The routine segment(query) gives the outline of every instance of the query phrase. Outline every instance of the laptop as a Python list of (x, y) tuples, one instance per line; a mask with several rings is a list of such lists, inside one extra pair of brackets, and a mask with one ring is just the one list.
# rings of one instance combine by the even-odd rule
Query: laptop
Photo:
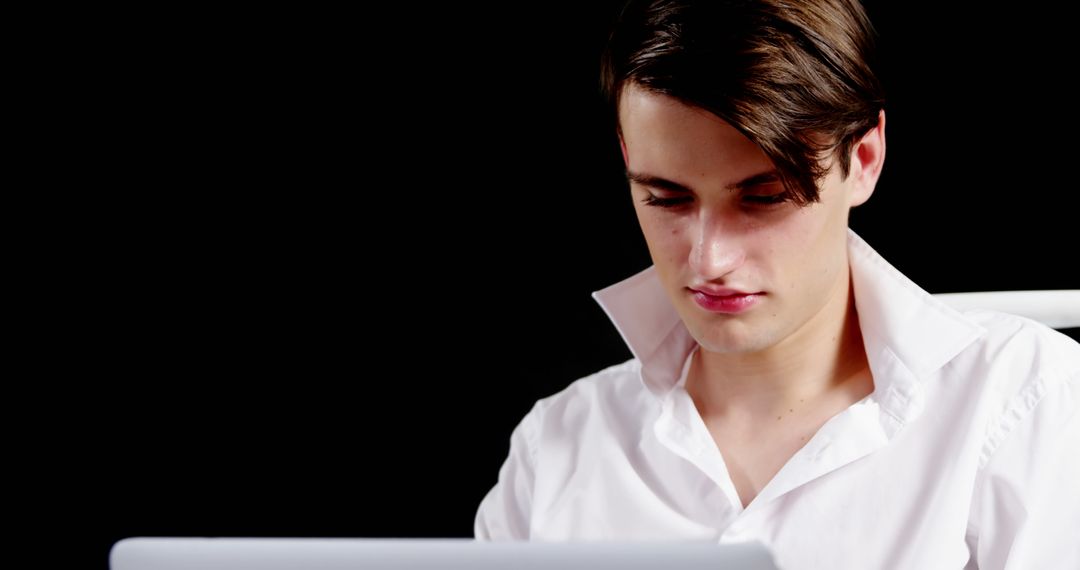
[(770, 554), (760, 543), (720, 544), (697, 542), (481, 542), (470, 539), (359, 538), (341, 539), (277, 538), (127, 538), (114, 544), (110, 553), (110, 569), (116, 570), (523, 570), (776, 570)]

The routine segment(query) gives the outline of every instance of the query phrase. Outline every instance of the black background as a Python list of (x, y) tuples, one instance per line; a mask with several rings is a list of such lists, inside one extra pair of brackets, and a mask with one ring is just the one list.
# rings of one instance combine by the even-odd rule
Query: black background
[[(650, 264), (621, 173), (618, 145), (596, 87), (599, 55), (618, 2), (610, 1), (360, 9), (345, 13), (266, 8), (224, 13), (186, 8), (151, 14), (92, 14), (102, 24), (69, 63), (87, 77), (76, 113), (93, 133), (85, 171), (107, 188), (67, 204), (72, 217), (87, 216), (62, 242), (63, 294), (51, 333), (59, 342), (42, 362), (74, 385), (56, 390), (54, 414), (65, 426), (44, 452), (56, 463), (46, 482), (69, 497), (59, 517), (92, 568), (116, 539), (129, 536), (285, 536), (470, 537), (476, 506), (495, 481), (512, 429), (536, 399), (555, 393), (574, 380), (630, 357), (616, 332), (589, 294)], [(852, 212), (851, 226), (900, 270), (931, 292), (1076, 288), (1073, 152), (1077, 120), (1065, 82), (1073, 59), (1067, 18), (1040, 9), (995, 8), (973, 2), (944, 9), (932, 2), (874, 2), (869, 9), (881, 36), (882, 74), (889, 94), (886, 167), (872, 201)]]

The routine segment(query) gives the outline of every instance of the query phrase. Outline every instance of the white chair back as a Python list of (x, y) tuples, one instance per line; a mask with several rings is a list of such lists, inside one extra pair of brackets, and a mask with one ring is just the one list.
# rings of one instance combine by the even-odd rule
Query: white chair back
[(981, 308), (1015, 314), (1036, 320), (1056, 329), (1080, 327), (1080, 289), (1068, 290), (1016, 291), (947, 293), (933, 295), (954, 308), (961, 310)]

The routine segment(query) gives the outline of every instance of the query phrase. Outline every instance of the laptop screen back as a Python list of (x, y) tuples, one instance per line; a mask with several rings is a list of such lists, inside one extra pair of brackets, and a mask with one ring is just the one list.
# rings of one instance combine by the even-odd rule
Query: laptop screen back
[(608, 569), (629, 570), (776, 570), (770, 554), (760, 543), (721, 545), (697, 542), (587, 542), (565, 543), (521, 542), (480, 542), (469, 539), (284, 539), (259, 538), (129, 538), (116, 543), (110, 554), (110, 569), (115, 570), (398, 570), (588, 570)]

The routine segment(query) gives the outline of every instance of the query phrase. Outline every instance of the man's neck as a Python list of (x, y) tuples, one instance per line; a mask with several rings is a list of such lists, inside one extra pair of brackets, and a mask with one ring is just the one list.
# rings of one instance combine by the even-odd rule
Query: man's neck
[[(703, 416), (749, 422), (776, 416), (779, 411), (786, 412), (790, 409), (812, 407), (824, 398), (834, 399), (838, 391), (857, 399), (872, 390), (849, 274), (827, 304), (796, 332), (768, 350), (754, 353), (721, 354), (699, 349), (693, 360), (686, 386)], [(857, 381), (861, 386), (852, 386)]]

